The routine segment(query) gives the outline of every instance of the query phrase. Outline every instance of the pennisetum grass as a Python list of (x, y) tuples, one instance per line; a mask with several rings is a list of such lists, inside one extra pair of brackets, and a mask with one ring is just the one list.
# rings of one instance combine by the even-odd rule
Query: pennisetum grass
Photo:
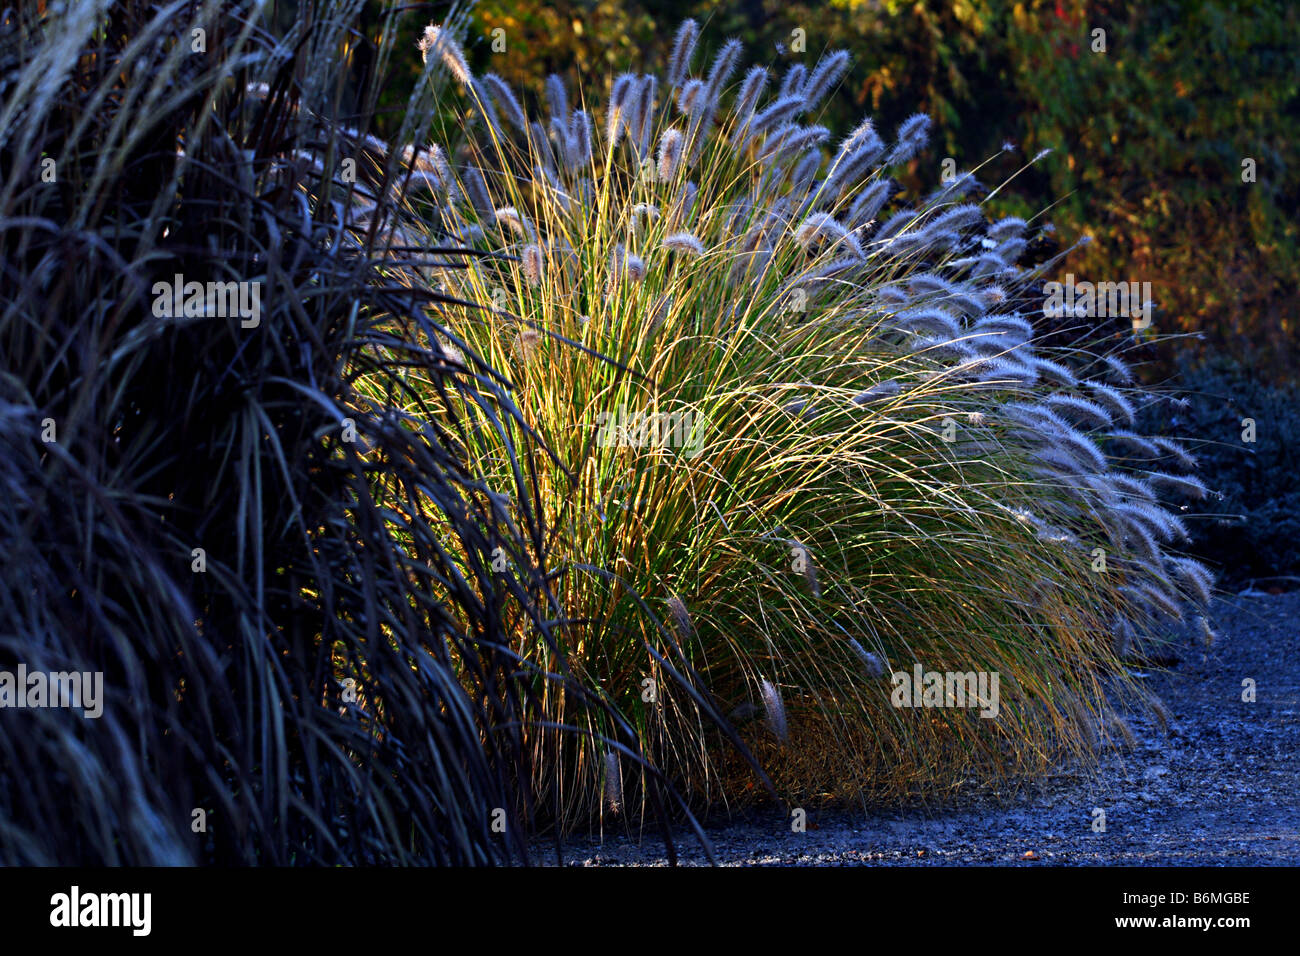
[[(433, 289), (427, 277), (469, 267), (473, 252), (427, 242), (430, 223), (528, 245), (533, 223), (554, 221), (534, 200), (499, 204), (498, 170), (472, 175), (456, 152), (412, 141), (435, 120), (433, 87), (416, 90), (394, 145), (366, 132), (402, 16), (390, 3), (379, 18), (375, 68), (360, 89), (338, 82), (358, 35), (345, 3), (293, 4), (287, 43), (258, 2), (187, 4), (123, 0), (9, 7), (0, 18), (0, 464), (0, 667), (103, 673), (102, 717), (66, 708), (0, 709), (0, 864), (479, 864), (526, 858), (535, 729), (555, 714), (609, 732), (600, 744), (644, 771), (637, 732), (568, 666), (557, 636), (549, 522), (548, 451), (512, 397), (510, 342), (542, 361), (517, 373), (536, 380), (548, 362), (549, 341), (529, 326), (493, 342), (491, 365), (466, 336), (465, 312), (445, 323), (451, 291)], [(256, 286), (261, 312), (245, 315), (208, 299), (175, 314), (156, 305), (174, 280)], [(549, 232), (523, 256), (517, 295), (558, 282), (557, 237)], [(425, 31), (426, 78), (474, 79), (449, 32)], [(479, 111), (481, 132), (499, 136), (498, 114), (520, 131), (521, 110), (491, 78), (473, 89), (498, 99), (499, 112)], [(691, 701), (691, 674), (665, 660), (656, 675)], [(201, 27), (208, 47), (191, 56), (190, 36)]]
[[(1090, 752), (1095, 720), (1129, 684), (1116, 650), (1209, 596), (1209, 573), (1169, 551), (1184, 536), (1179, 520), (1155, 495), (1201, 495), (1181, 445), (1132, 433), (1135, 408), (1148, 400), (1119, 356), (1084, 346), (1045, 346), (1019, 303), (1048, 266), (1018, 266), (1029, 224), (1014, 217), (989, 223), (985, 206), (968, 201), (977, 169), (925, 196), (904, 198), (890, 172), (925, 149), (930, 119), (913, 115), (887, 144), (868, 119), (834, 148), (814, 115), (849, 66), (842, 52), (791, 69), (769, 91), (770, 70), (754, 66), (733, 86), (740, 50), (731, 42), (695, 76), (699, 28), (689, 20), (679, 29), (663, 82), (629, 73), (617, 78), (603, 115), (592, 89), (574, 98), (584, 110), (582, 149), (567, 143), (569, 98), (558, 76), (545, 81), (552, 123), (458, 135), (461, 124), (432, 132), (459, 162), (427, 221), (434, 241), (459, 240), (483, 255), (465, 265), (433, 270), (432, 288), (455, 299), (498, 303), (491, 315), (451, 305), (448, 328), (490, 363), (513, 370), (512, 399), (554, 456), (515, 457), (492, 428), (466, 430), (464, 452), (503, 487), (522, 469), (535, 483), (511, 507), (536, 509), (562, 620), (552, 646), (522, 620), (510, 636), (511, 651), (545, 672), (565, 662), (633, 726), (648, 755), (699, 802), (743, 799), (752, 789), (698, 700), (669, 687), (647, 697), (643, 684), (672, 664), (698, 676), (719, 713), (766, 712), (769, 734), (739, 728), (783, 793), (895, 796), (919, 787), (941, 789), (971, 772), (1035, 773), (1060, 754)], [(599, 811), (605, 764), (596, 745), (527, 734), (538, 791), (556, 795), (566, 825)], [(908, 673), (917, 662), (928, 670), (1000, 672), (1004, 690), (997, 720), (954, 709), (904, 710), (890, 705), (889, 665)], [(539, 685), (549, 719), (603, 733), (607, 718)], [(465, 402), (423, 390), (429, 413), (454, 422)], [(482, 211), (510, 207), (531, 224), (526, 238)], [(465, 111), (482, 113), (481, 86), (458, 76)], [(513, 355), (522, 336), (531, 336), (533, 360), (521, 365)], [(488, 83), (486, 91), (509, 113), (516, 98)], [(639, 790), (629, 774), (618, 791), (626, 808)], [(646, 422), (677, 422), (665, 437)]]

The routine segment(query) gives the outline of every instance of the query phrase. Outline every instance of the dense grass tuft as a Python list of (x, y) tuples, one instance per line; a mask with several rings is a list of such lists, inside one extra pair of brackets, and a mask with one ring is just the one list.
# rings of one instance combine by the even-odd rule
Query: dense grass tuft
[[(569, 676), (561, 653), (541, 672), (502, 637), (522, 631), (551, 648), (554, 610), (539, 547), (546, 538), (522, 465), (492, 487), (465, 452), (487, 435), (516, 463), (545, 457), (498, 374), (469, 347), (452, 348), (438, 319), (448, 297), (411, 281), (425, 262), (465, 268), (464, 254), (420, 246), (397, 199), (417, 176), (437, 174), (365, 134), (400, 21), (395, 7), (385, 11), (375, 66), (360, 89), (339, 82), (355, 42), (352, 4), (302, 3), (281, 36), (256, 4), (173, 5), (130, 0), (7, 10), (0, 25), (0, 262), (0, 670), (103, 672), (105, 694), (99, 719), (73, 709), (0, 709), (0, 861), (7, 863), (480, 863), (522, 858), (533, 813), (527, 736), (545, 695), (606, 709)], [(240, 282), (250, 308), (232, 315), (234, 299), (199, 300), (172, 316), (160, 305), (177, 275), (187, 282)], [(630, 768), (642, 760), (635, 734), (610, 714), (608, 747), (620, 747)], [(434, 99), (428, 86), (408, 105), (407, 128), (430, 123)]]
[[(659, 687), (664, 619), (691, 665), (791, 801), (829, 794), (890, 796), (943, 789), (974, 774), (1038, 772), (1063, 753), (1086, 754), (1101, 742), (1111, 702), (1129, 687), (1120, 654), (1203, 594), (1208, 581), (1174, 560), (1184, 526), (1162, 498), (1198, 489), (1180, 475), (1187, 461), (1181, 446), (1140, 439), (1150, 456), (1117, 448), (1149, 394), (1129, 385), (1123, 357), (1091, 347), (1077, 329), (1065, 346), (1039, 340), (1030, 311), (1043, 276), (1061, 260), (1018, 266), (1032, 236), (1023, 219), (986, 222), (979, 168), (909, 197), (891, 175), (925, 149), (930, 120), (913, 115), (889, 138), (868, 120), (840, 139), (817, 123), (819, 109), (848, 64), (841, 53), (777, 78), (761, 67), (741, 72), (736, 45), (723, 44), (712, 62), (693, 60), (698, 30), (685, 26), (664, 75), (619, 75), (604, 105), (590, 87), (570, 97), (558, 77), (548, 80), (546, 113), (519, 119), (517, 98), (499, 81), (456, 76), (463, 112), (431, 139), (452, 160), (446, 181), (412, 204), (438, 240), (464, 243), (486, 254), (463, 269), (435, 270), (435, 289), (496, 307), (490, 321), (452, 304), (447, 322), (456, 335), (512, 375), (520, 411), (557, 457), (529, 461), (547, 538), (542, 547), (568, 622), (551, 648), (519, 630), (511, 646), (545, 670), (562, 658), (634, 725), (649, 754), (701, 803), (745, 799), (751, 788), (692, 701)], [(892, 703), (893, 674), (925, 671), (996, 672), (1002, 681), (996, 718), (960, 708), (902, 708)], [(581, 737), (559, 751), (534, 738), (538, 788), (562, 795), (567, 820), (600, 811), (604, 761)], [(479, 431), (468, 453), (489, 473), (512, 462), (494, 435)], [(544, 695), (556, 723), (582, 723), (563, 696)], [(636, 784), (624, 774), (621, 805), (633, 807)], [(454, 52), (453, 29), (438, 33)]]

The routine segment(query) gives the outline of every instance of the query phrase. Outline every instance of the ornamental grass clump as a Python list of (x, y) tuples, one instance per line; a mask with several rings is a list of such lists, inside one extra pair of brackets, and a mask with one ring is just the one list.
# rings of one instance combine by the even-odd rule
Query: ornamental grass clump
[[(448, 296), (416, 283), (428, 268), (464, 265), (464, 255), (419, 245), (423, 230), (400, 200), (440, 192), (453, 183), (449, 158), (435, 147), (395, 149), (366, 133), (400, 17), (392, 4), (383, 13), (377, 59), (350, 103), (338, 82), (356, 44), (355, 4), (298, 3), (282, 40), (261, 3), (181, 5), (138, 0), (92, 0), (0, 10), (0, 465), (0, 865), (494, 864), (528, 857), (532, 731), (562, 699), (568, 714), (609, 706), (573, 679), (551, 637), (555, 607), (537, 549), (547, 539), (522, 472), (493, 487), (478, 468), (485, 445), (517, 462), (548, 454), (517, 410), (503, 376), (439, 320)], [(14, 705), (13, 676), (24, 669), (102, 678), (94, 709)], [(602, 742), (627, 774), (644, 765), (635, 734), (611, 709)], [(407, 128), (431, 123), (433, 94), (426, 86), (408, 104)], [(525, 242), (521, 212), (484, 225)], [(460, 177), (485, 214), (488, 185)], [(509, 646), (520, 631), (530, 635), (529, 660)], [(526, 354), (547, 347), (539, 332), (526, 329)]]
[[(664, 75), (618, 75), (604, 100), (593, 85), (574, 96), (552, 75), (541, 110), (525, 111), (499, 80), (460, 75), (457, 125), (430, 133), (451, 159), (452, 180), (421, 203), (432, 239), (476, 252), (465, 268), (430, 269), (426, 279), (438, 293), (491, 308), (449, 307), (448, 329), (512, 378), (512, 400), (552, 454), (514, 455), (490, 427), (464, 432), (465, 453), (503, 489), (519, 471), (535, 480), (536, 497), (512, 502), (537, 512), (557, 603), (554, 647), (525, 625), (512, 632), (511, 650), (545, 671), (564, 661), (633, 725), (648, 757), (700, 803), (741, 801), (757, 790), (707, 717), (728, 713), (785, 798), (936, 792), (971, 775), (1038, 772), (1062, 754), (1085, 754), (1111, 736), (1113, 704), (1132, 690), (1120, 654), (1209, 596), (1210, 574), (1175, 553), (1187, 533), (1176, 509), (1205, 493), (1180, 445), (1132, 432), (1135, 410), (1151, 401), (1110, 346), (1047, 347), (1034, 338), (1032, 285), (1060, 260), (1021, 266), (1031, 227), (1016, 217), (992, 222), (974, 169), (922, 195), (906, 196), (894, 174), (926, 148), (930, 119), (913, 115), (891, 136), (868, 119), (841, 139), (817, 123), (818, 110), (850, 66), (843, 51), (783, 71), (742, 67), (737, 43), (702, 57), (697, 26), (686, 21)], [(599, 811), (609, 787), (599, 714), (539, 685), (549, 720), (593, 732), (561, 741), (527, 728), (535, 785), (560, 803), (566, 823)], [(997, 717), (967, 706), (899, 706), (895, 688), (915, 671), (999, 674)], [(617, 790), (623, 813), (637, 806), (637, 776), (626, 767)], [(669, 684), (667, 673), (691, 674), (709, 708)], [(453, 420), (462, 402), (426, 391), (421, 398)]]

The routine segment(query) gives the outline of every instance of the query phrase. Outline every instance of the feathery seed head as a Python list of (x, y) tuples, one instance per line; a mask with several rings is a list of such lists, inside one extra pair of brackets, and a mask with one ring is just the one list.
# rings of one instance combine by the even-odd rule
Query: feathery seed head
[(671, 128), (664, 131), (660, 138), (658, 161), (658, 175), (661, 180), (671, 180), (677, 172), (683, 153), (683, 134), (679, 129)]
[(788, 740), (788, 730), (783, 700), (779, 689), (769, 681), (764, 678), (761, 682), (761, 694), (769, 727), (780, 742), (785, 744)]
[(793, 239), (797, 245), (806, 250), (815, 244), (824, 244), (831, 246), (842, 244), (857, 258), (861, 258), (863, 254), (861, 246), (842, 224), (828, 213), (814, 213), (806, 218), (794, 232)]
[(760, 66), (754, 66), (748, 71), (737, 95), (734, 110), (742, 131), (751, 119), (757, 104), (770, 78), (768, 68)]
[(788, 166), (789, 161), (808, 148), (814, 147), (824, 141), (830, 135), (825, 127), (800, 127), (794, 124), (786, 124), (767, 140), (759, 155), (771, 165)]
[(1150, 472), (1147, 477), (1151, 484), (1156, 487), (1174, 494), (1197, 500), (1203, 500), (1208, 494), (1208, 488), (1202, 481), (1190, 475), (1177, 475), (1160, 472)]
[(951, 315), (939, 309), (931, 308), (906, 310), (894, 316), (894, 322), (901, 327), (913, 331), (927, 331), (937, 334), (941, 340), (956, 339), (961, 331), (958, 321)]
[(705, 248), (701, 240), (691, 233), (682, 231), (665, 236), (661, 243), (664, 249), (673, 252), (686, 253), (696, 257), (704, 255)]
[(527, 282), (534, 287), (539, 285), (543, 276), (543, 267), (544, 259), (541, 247), (536, 243), (530, 243), (524, 247), (521, 253), (521, 265)]
[(902, 208), (889, 218), (875, 233), (873, 239), (873, 243), (883, 243), (892, 239), (910, 225), (916, 222), (917, 214), (915, 210), (908, 208)]
[(706, 96), (706, 90), (704, 82), (698, 79), (690, 79), (679, 89), (676, 102), (679, 110), (682, 114), (690, 116), (695, 114), (697, 106), (702, 102), (702, 97)]
[(980, 318), (975, 325), (975, 331), (983, 333), (1004, 334), (1009, 335), (1018, 342), (1027, 342), (1033, 337), (1033, 327), (1029, 322), (1017, 315), (993, 315)]
[(579, 110), (573, 113), (570, 122), (566, 137), (566, 153), (569, 157), (571, 166), (575, 168), (583, 167), (590, 163), (592, 158), (592, 126), (590, 117), (587, 112)]
[(1016, 217), (1006, 217), (991, 225), (987, 231), (988, 236), (996, 242), (1022, 237), (1027, 228), (1027, 224), (1023, 219)]
[(1154, 502), (1155, 498), (1153, 490), (1149, 482), (1131, 475), (1120, 472), (1112, 472), (1105, 477), (1112, 487), (1122, 494), (1149, 502)]
[[(813, 557), (809, 550), (798, 539), (788, 539), (787, 544), (791, 550), (800, 560), (801, 571), (814, 598), (821, 598), (821, 591), (819, 581)], [(807, 398), (786, 404), (785, 409), (793, 414), (806, 418), (815, 413), (815, 406)]]
[(867, 676), (874, 678), (878, 678), (884, 675), (886, 668), (884, 663), (879, 656), (872, 652), (866, 651), (857, 640), (849, 637), (848, 642), (854, 654), (862, 664)]
[(548, 74), (545, 83), (545, 93), (551, 118), (562, 118), (568, 114), (567, 97), (566, 87), (562, 78), (556, 74)]
[(505, 81), (495, 73), (487, 73), (482, 78), (484, 86), (490, 93), (506, 117), (514, 127), (522, 132), (528, 130), (528, 124), (521, 106), (513, 91)]
[(629, 127), (630, 135), (635, 130), (638, 155), (642, 157), (649, 155), (652, 144), (655, 108), (658, 79), (652, 75), (644, 75), (641, 80), (637, 105), (636, 124), (632, 124), (629, 117)]
[(902, 388), (900, 383), (894, 379), (890, 379), (878, 383), (852, 397), (852, 402), (857, 405), (862, 405), (898, 395)]
[(1190, 558), (1172, 558), (1169, 563), (1176, 576), (1186, 583), (1194, 596), (1202, 607), (1208, 606), (1213, 596), (1214, 575), (1209, 569), (1199, 562)]
[(891, 164), (906, 162), (915, 156), (928, 142), (931, 120), (927, 115), (918, 113), (905, 120), (899, 127), (897, 141), (886, 160)]
[(1136, 418), (1136, 412), (1131, 402), (1119, 391), (1109, 386), (1091, 381), (1088, 386), (1097, 398), (1099, 402), (1107, 408), (1109, 412), (1121, 419), (1130, 426), (1134, 425)]
[(931, 272), (923, 272), (913, 276), (907, 277), (907, 287), (917, 295), (930, 295), (938, 293), (949, 294), (957, 287), (943, 277)]
[(489, 223), (494, 222), (496, 210), (491, 200), (485, 179), (477, 167), (471, 165), (466, 167), (462, 178), (466, 193), (475, 210), (481, 218)]
[(1117, 357), (1113, 355), (1105, 355), (1103, 360), (1113, 377), (1122, 383), (1127, 383), (1133, 381), (1133, 375), (1127, 364)]
[(769, 130), (780, 126), (792, 119), (800, 110), (803, 102), (800, 96), (784, 96), (771, 103), (765, 108), (754, 116), (747, 128), (747, 139), (751, 141), (764, 134)]
[(727, 41), (719, 51), (714, 60), (707, 79), (706, 92), (710, 100), (716, 105), (717, 98), (735, 70), (743, 48), (741, 42), (735, 39)]
[(518, 211), (515, 207), (503, 207), (495, 211), (495, 221), (501, 226), (507, 227), (517, 235), (523, 236), (531, 239), (535, 237), (535, 231), (531, 225)]
[(839, 148), (840, 155), (848, 155), (858, 148), (865, 146), (870, 146), (882, 151), (885, 145), (875, 130), (874, 122), (870, 117), (866, 117), (842, 141)]
[(1181, 522), (1168, 512), (1148, 501), (1132, 501), (1120, 502), (1114, 509), (1116, 513), (1126, 517), (1145, 528), (1162, 542), (1171, 542), (1181, 537), (1184, 530)]
[(979, 207), (971, 204), (965, 204), (949, 209), (931, 221), (930, 226), (936, 229), (945, 230), (953, 229), (958, 230), (968, 228), (983, 221), (983, 213)]
[(992, 251), (992, 255), (1005, 264), (1011, 264), (1017, 262), (1023, 254), (1028, 245), (1026, 240), (1019, 238), (1014, 238), (998, 243)]
[(1217, 636), (1212, 629), (1207, 619), (1203, 616), (1197, 616), (1197, 624), (1203, 644), (1207, 648), (1211, 647), (1215, 644)]
[(451, 178), (447, 164), (441, 148), (435, 145), (417, 150), (413, 145), (408, 145), (402, 148), (401, 156), (406, 163), (413, 166), (417, 172), (431, 174), (444, 184), (449, 182)]
[(1074, 388), (1078, 383), (1077, 378), (1073, 372), (1062, 364), (1037, 356), (1026, 356), (1027, 361), (1044, 377), (1061, 385)]
[(439, 25), (429, 24), (418, 42), (423, 61), (427, 63), (430, 54), (441, 58), (442, 62), (460, 83), (467, 85), (471, 83), (472, 75), (460, 46), (445, 28)]
[(626, 72), (618, 75), (613, 82), (609, 102), (609, 106), (620, 106), (624, 104), (631, 93), (637, 88), (638, 78), (635, 73)]
[[(978, 181), (971, 172), (965, 172), (943, 184), (925, 199), (924, 206), (928, 208), (936, 205), (950, 203), (970, 193), (979, 185)], [(984, 221), (981, 213), (980, 222)]]
[(1106, 458), (1091, 439), (1073, 429), (1054, 429), (1048, 428), (1046, 432), (1056, 446), (1074, 457), (1080, 464), (1094, 473), (1103, 472), (1107, 466)]
[(778, 93), (778, 97), (798, 97), (800, 101), (800, 108), (802, 108), (804, 101), (802, 93), (807, 76), (807, 69), (803, 64), (797, 63), (788, 68), (782, 80)]
[(613, 83), (611, 95), (606, 108), (606, 136), (611, 150), (616, 146), (623, 131), (636, 129), (635, 124), (628, 118), (635, 108), (635, 104), (629, 101), (636, 99), (635, 94), (637, 87), (637, 76), (631, 73), (623, 73), (618, 76)]
[(802, 87), (801, 91), (805, 99), (804, 110), (809, 113), (816, 108), (830, 91), (842, 78), (848, 69), (851, 58), (846, 50), (838, 50), (822, 58), (806, 82)]
[(1174, 440), (1158, 436), (1152, 439), (1160, 450), (1173, 457), (1179, 466), (1189, 471), (1195, 470), (1198, 466), (1196, 458), (1187, 452), (1183, 446)]
[(1125, 658), (1129, 653), (1136, 636), (1132, 624), (1125, 615), (1116, 615), (1113, 624), (1114, 649), (1117, 657)]
[(639, 223), (643, 217), (651, 221), (656, 220), (660, 218), (660, 211), (658, 207), (651, 204), (643, 203), (637, 203), (632, 208), (631, 212), (634, 223)]
[(841, 153), (833, 163), (830, 172), (827, 191), (837, 197), (842, 197), (850, 187), (855, 186), (869, 171), (880, 155), (881, 145), (874, 142), (865, 142), (856, 146), (848, 153)]
[(817, 173), (821, 166), (823, 158), (819, 149), (809, 148), (790, 173), (790, 180), (792, 193), (804, 193), (810, 188)]
[(690, 615), (686, 604), (678, 594), (671, 594), (667, 601), (667, 607), (670, 619), (672, 621), (679, 639), (686, 640), (693, 632)]
[(521, 362), (528, 362), (535, 358), (540, 347), (541, 333), (533, 329), (523, 329), (517, 336), (512, 350), (516, 359)]
[(621, 808), (622, 800), (622, 782), (620, 765), (617, 753), (610, 751), (605, 754), (604, 770), (606, 806), (611, 813), (616, 812)]
[(888, 200), (894, 188), (894, 183), (888, 179), (879, 179), (861, 191), (852, 204), (846, 220), (854, 228), (864, 227), (877, 216), (880, 210)]
[(689, 75), (690, 63), (693, 57), (699, 31), (697, 21), (687, 18), (678, 28), (668, 66), (667, 81), (670, 87), (676, 88), (681, 86)]
[(610, 261), (610, 269), (614, 276), (626, 276), (634, 282), (639, 282), (644, 279), (646, 268), (644, 261), (638, 256), (628, 253), (624, 247), (620, 245), (613, 250)]
[(1062, 394), (1049, 395), (1045, 400), (1048, 407), (1072, 421), (1079, 424), (1105, 428), (1112, 424), (1111, 415), (1099, 405), (1086, 399), (1074, 395)]
[(1038, 379), (1037, 373), (1021, 362), (1005, 358), (991, 357), (978, 359), (979, 368), (976, 378), (981, 383), (992, 384), (1008, 387), (1029, 386), (1035, 384)]

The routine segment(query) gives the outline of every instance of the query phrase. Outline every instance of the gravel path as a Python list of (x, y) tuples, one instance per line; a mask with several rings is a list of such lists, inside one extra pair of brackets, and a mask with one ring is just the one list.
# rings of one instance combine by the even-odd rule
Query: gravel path
[[(1137, 741), (1134, 749), (1105, 756), (1094, 774), (1063, 771), (1011, 801), (977, 797), (947, 810), (865, 815), (860, 808), (810, 816), (807, 833), (794, 833), (773, 812), (708, 831), (722, 865), (1053, 865), (1300, 865), (1300, 592), (1272, 595), (1249, 591), (1217, 602), (1212, 614), (1219, 640), (1208, 650), (1188, 639), (1176, 649), (1180, 660), (1166, 670), (1137, 670), (1173, 712), (1167, 733), (1155, 720), (1134, 716), (1129, 721)], [(648, 833), (643, 843), (621, 836), (598, 844), (576, 841), (565, 846), (566, 865), (666, 865), (663, 843)], [(679, 838), (679, 861), (688, 865), (708, 863), (696, 840), (683, 833)], [(1255, 680), (1256, 702), (1242, 702), (1243, 679)], [(1105, 832), (1094, 832), (1094, 807), (1105, 809)]]

